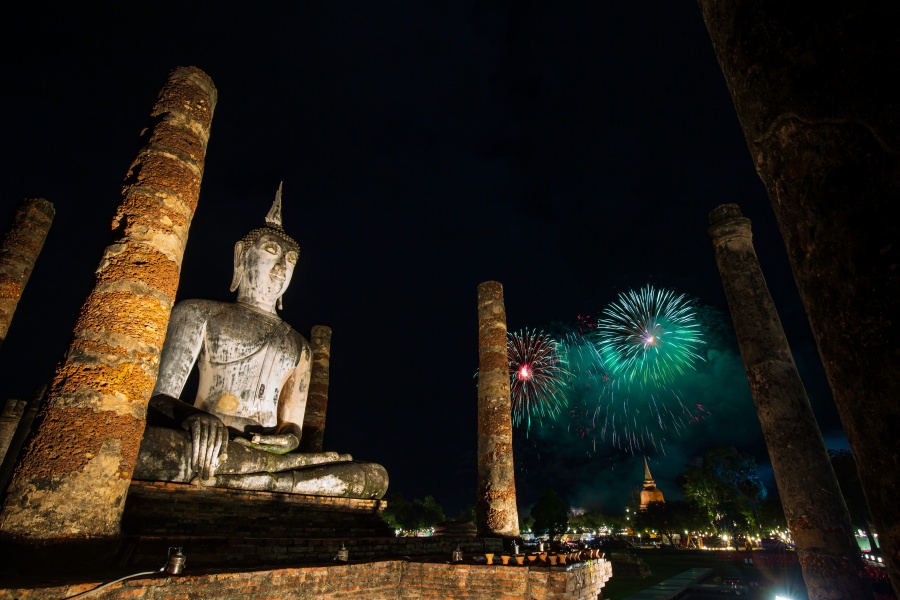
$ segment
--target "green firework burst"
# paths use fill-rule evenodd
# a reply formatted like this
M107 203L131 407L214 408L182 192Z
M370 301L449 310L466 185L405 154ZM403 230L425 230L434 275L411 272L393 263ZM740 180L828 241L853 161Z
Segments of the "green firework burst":
M698 351L705 342L701 336L701 328L695 312L695 304L683 294L679 295L670 290L658 290L649 285L639 290L631 290L620 295L618 299L605 308L596 326L597 349L604 365L616 379L629 384L667 386L702 359Z

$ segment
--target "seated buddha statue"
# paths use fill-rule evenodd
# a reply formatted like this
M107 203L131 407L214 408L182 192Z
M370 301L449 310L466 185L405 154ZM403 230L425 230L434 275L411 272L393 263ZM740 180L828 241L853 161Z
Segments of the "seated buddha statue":
M281 298L289 286L299 254L299 245L283 231L281 220L281 186L263 227L255 229L235 244L232 291L237 291L236 303L189 299L174 305L160 359L159 375L149 404L148 421L133 478L193 483L197 485L329 496L381 498L387 490L388 474L379 464L355 461L350 455L333 452L295 453L301 437L311 370L310 344L276 314L276 305L281 309ZM180 398L186 382L195 365L199 373L197 396L191 403Z

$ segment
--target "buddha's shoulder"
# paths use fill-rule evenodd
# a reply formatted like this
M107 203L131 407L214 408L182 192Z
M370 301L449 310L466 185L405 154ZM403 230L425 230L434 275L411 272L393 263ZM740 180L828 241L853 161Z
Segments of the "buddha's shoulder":
M229 312L235 304L211 300L199 299L188 299L177 302L173 308L172 314L172 318L199 318L206 320L217 315Z

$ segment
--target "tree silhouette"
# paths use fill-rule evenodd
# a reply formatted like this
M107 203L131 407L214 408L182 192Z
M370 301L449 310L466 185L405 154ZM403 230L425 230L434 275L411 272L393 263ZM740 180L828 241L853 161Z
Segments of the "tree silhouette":
M555 535L566 532L568 525L568 505L550 488L544 489L539 499L530 511L534 520L533 531L538 536L547 532L552 540Z
M446 520L443 509L432 496L426 496L424 500L416 499L411 503L398 493L390 497L388 505L383 514L383 519L391 526L396 529L419 532L428 529L437 523Z

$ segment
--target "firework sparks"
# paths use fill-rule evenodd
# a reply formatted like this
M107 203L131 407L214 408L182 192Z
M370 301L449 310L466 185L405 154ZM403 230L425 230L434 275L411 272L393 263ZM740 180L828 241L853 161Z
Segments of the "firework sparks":
M701 337L701 328L693 303L684 296L648 286L640 290L627 292L606 308L597 320L579 316L575 330L563 337L561 347L570 375L566 391L569 407L569 432L593 443L595 452L598 438L626 452L637 453L651 448L664 453L666 444L675 437L681 435L688 425L699 422L708 412L702 406L692 407L677 388L680 377L694 368L696 363L703 360L698 350L705 342Z
M669 290L657 290L649 285L638 291L632 290L623 294L604 310L596 328L597 350L605 366L615 379L631 384L666 386L703 359L698 353L698 348L705 343L700 336L700 325L695 313L694 304L684 296Z
M514 424L518 426L524 423L529 429L533 419L542 422L544 418L555 418L566 405L564 389L568 375L563 357L556 341L542 331L524 329L508 335L508 355L511 389L512 413Z

